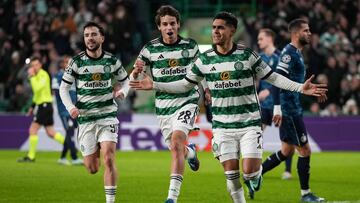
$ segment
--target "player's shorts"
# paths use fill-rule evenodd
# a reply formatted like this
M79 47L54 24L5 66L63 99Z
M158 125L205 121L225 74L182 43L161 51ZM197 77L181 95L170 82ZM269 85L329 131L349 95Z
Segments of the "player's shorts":
M117 143L118 139L118 132L119 128L118 124L112 124L104 125L99 123L101 122L91 122L89 123L80 124L79 126L78 139L78 142L80 146L80 150L83 156L87 156L93 154L98 150L99 144L100 143L106 141L110 141L116 143Z
M271 109L261 108L261 120L262 124L269 125L267 126L271 126L272 122L273 114L273 110Z
M167 117L158 117L162 134L166 144L169 146L170 144L172 132L176 131L177 130L182 131L187 137L191 130L196 130L197 128L195 124L195 120L198 113L199 112L198 105L194 104L189 104L184 106L178 110L172 115Z
M41 103L43 104L36 105L34 108L33 115L34 113L33 121L40 124L41 125L46 126L50 126L54 124L53 115L53 110L52 103Z
M280 127L280 137L281 141L291 144L299 146L304 146L307 142L308 144L308 138L304 122L303 121L303 117L301 116L283 116L282 121L282 123Z
M225 133L225 132L214 133L212 141L212 149L214 156L222 162L233 159L240 159L240 152L243 158L257 158L262 159L263 147L263 141L262 132L260 127L252 127L245 129L239 129L239 132L233 132L229 133L229 132Z

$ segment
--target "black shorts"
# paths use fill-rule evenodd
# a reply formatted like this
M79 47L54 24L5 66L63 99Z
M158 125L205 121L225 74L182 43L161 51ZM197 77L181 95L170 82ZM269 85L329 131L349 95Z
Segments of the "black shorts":
M303 117L301 116L283 116L282 119L282 123L280 127L280 137L281 141L294 145L299 146L303 146L308 143L308 138L304 122L303 121Z
M270 126L271 126L272 123L273 111L272 109L267 109L261 108L261 120L262 124L264 124Z
M34 114L33 121L40 124L40 125L49 126L54 124L53 115L53 110L52 103L45 103L37 105L36 105L34 109Z

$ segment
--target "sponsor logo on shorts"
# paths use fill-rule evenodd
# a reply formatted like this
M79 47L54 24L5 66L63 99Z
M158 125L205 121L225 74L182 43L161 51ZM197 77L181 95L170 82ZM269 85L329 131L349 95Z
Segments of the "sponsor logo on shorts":
M212 150L215 151L213 152L218 151L219 147L220 146L216 143L213 143L212 148Z

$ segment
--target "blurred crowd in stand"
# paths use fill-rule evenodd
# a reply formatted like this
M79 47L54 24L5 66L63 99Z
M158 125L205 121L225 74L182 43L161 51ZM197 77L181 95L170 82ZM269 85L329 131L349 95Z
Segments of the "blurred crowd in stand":
M25 63L25 58L32 56L40 57L50 75L54 75L58 70L62 56L72 56L84 49L81 32L85 22L92 20L101 24L106 29L106 38L104 49L118 56L122 61L125 67L129 67L144 44L155 36L152 11L161 4L167 3L171 5L172 1L137 0L8 0L1 0L0 5L0 111L25 112L31 96L31 89L27 80L27 72ZM312 42L304 52L305 62L308 67L308 74L315 74L319 82L327 83L329 87L328 100L325 104L320 104L310 98L304 98L304 109L311 114L327 116L348 115L359 115L360 101L360 0L264 0L258 0L256 16L239 16L242 20L250 39L245 43L257 50L257 35L260 28L271 28L277 33L276 44L280 51L289 41L289 34L287 30L287 23L294 18L301 17L305 18L309 21L312 34ZM135 97L134 92L119 110L124 111L134 110L133 106ZM211 3L215 2L203 0L202 2Z
M329 88L328 97L328 101L324 104L320 104L316 101L308 98L304 98L304 110L311 114L324 116L351 115L359 115L360 103L360 1L358 0L296 0L262 0L258 7L256 16L248 18L243 17L242 20L250 37L251 45L256 49L258 30L265 27L273 29L277 33L276 44L280 51L290 40L290 36L286 25L293 19L300 17L305 18L309 23L312 34L312 40L310 45L304 51L305 62L308 68L307 75L316 74L318 82L327 83Z

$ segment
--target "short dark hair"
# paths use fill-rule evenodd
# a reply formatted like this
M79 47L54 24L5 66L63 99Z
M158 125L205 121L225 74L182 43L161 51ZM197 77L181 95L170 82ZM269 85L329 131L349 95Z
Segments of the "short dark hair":
M305 19L297 18L299 19L295 19L290 22L288 27L288 31L291 33L293 32L297 32L302 26L304 24L308 24L308 21L304 20Z
M237 28L238 21L235 15L231 13L227 12L220 12L218 13L217 13L213 19L213 21L217 19L219 19L224 20L227 25L232 25L236 30Z
M178 23L180 20L180 13L173 7L169 5L163 5L165 6L161 6L156 12L155 21L156 25L160 26L160 18L165 16L167 15L175 17Z
M41 64L41 62L40 58L36 56L32 56L31 58L30 56L30 62L37 61L39 61Z
M86 23L83 28L83 32L86 28L91 27L97 27L101 35L104 36L105 34L104 28L97 23L92 21L90 21Z
M260 29L259 32L260 34L260 32L264 32L267 36L271 37L274 42L276 35L274 31L268 28L262 28L264 29Z

